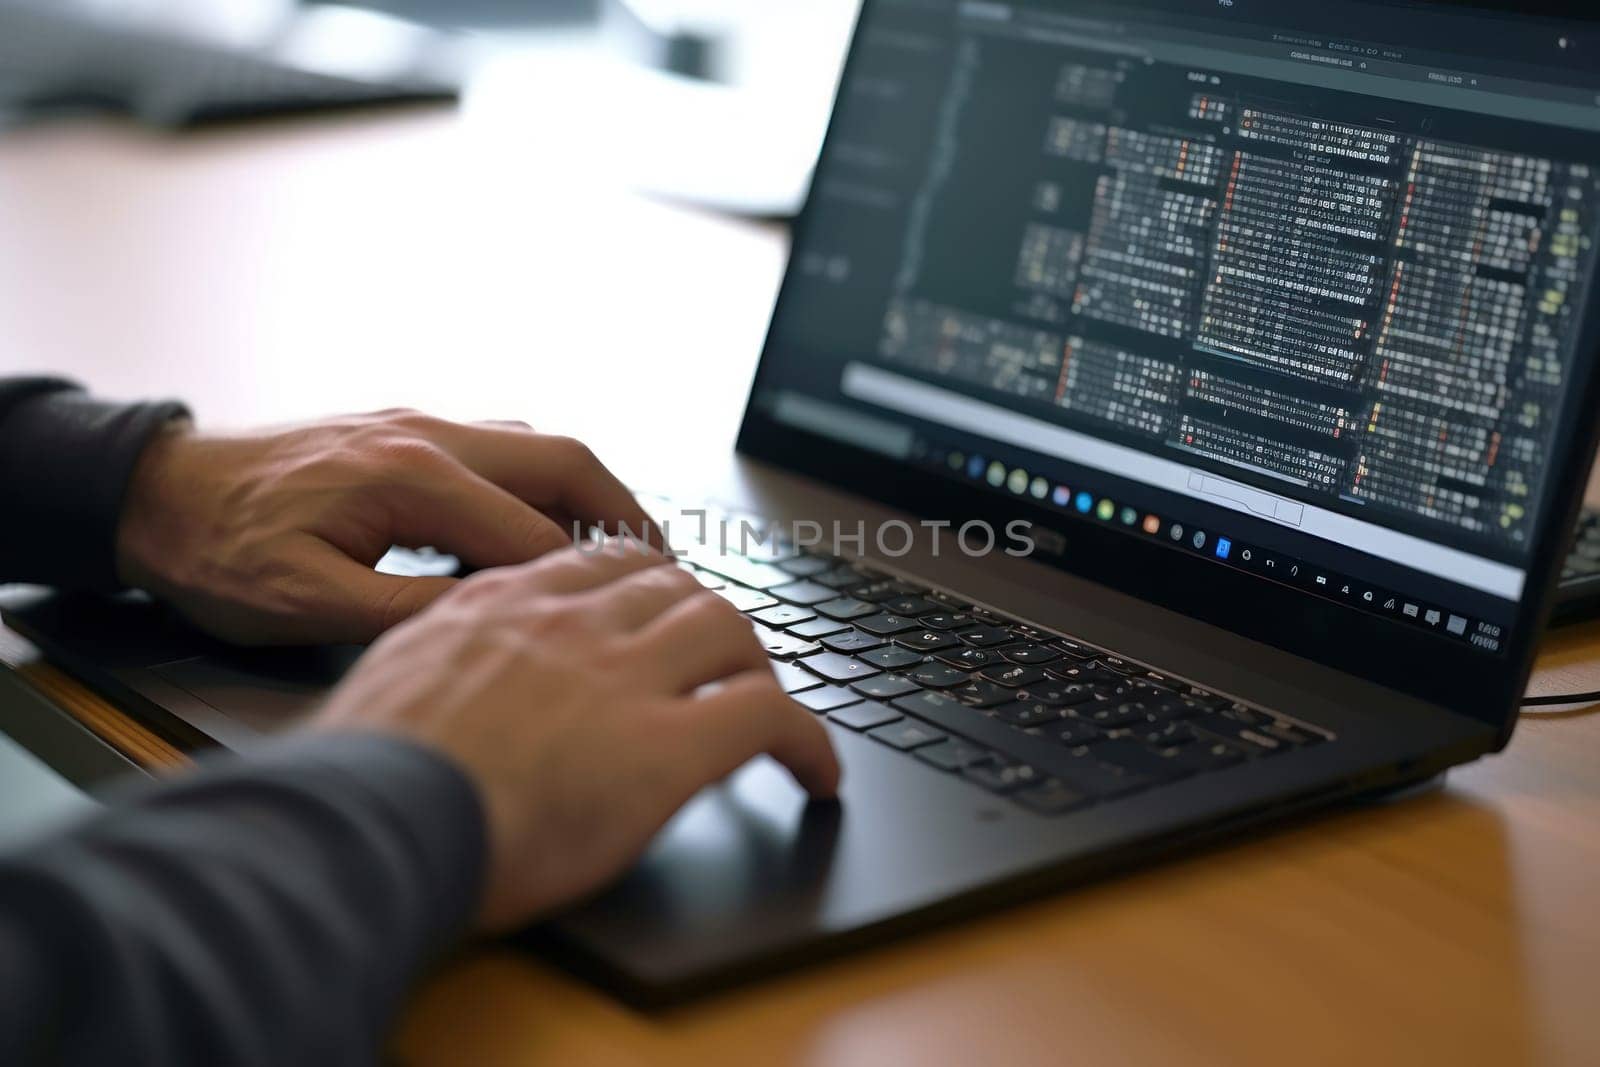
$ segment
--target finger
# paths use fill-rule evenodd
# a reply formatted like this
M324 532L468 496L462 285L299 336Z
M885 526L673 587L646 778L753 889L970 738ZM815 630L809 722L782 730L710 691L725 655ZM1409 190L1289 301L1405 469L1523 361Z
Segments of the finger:
M568 531L522 500L443 454L434 462L412 464L404 480L386 483L375 490L389 515L389 536L395 543L433 546L460 557L478 569L520 564L573 544Z
M537 434L521 429L490 426L441 423L429 434L433 441L475 472L535 507L556 509L614 534L627 530L660 548L664 545L659 531L628 490L586 446L570 438Z
M614 583L640 571L665 567L672 561L634 540L611 539L604 542L573 545L528 564L487 574L476 580L480 585L490 584L518 597L525 597L532 593L555 594L578 594Z
M365 644L420 612L460 584L453 578L411 578L382 574L354 560L328 542L310 539L284 559L293 576L291 585L278 591L283 595L284 633L273 638L308 643Z
M752 670L762 670L772 677L766 653L756 638L748 620L714 593L702 589L669 608L640 630L637 640L637 668L648 673L652 681L677 694L690 694L701 686Z
M700 582L682 568L673 566L653 566L636 571L595 589L588 596L585 608L597 618L602 619L613 632L630 633L639 630L680 604L705 591Z
M707 693L688 699L682 721L672 735L681 741L673 759L684 769L680 787L685 796L710 783L721 780L755 756L766 752L790 770L800 785L817 798L833 797L837 792L842 771L822 723L783 693L770 671L764 668L743 674Z

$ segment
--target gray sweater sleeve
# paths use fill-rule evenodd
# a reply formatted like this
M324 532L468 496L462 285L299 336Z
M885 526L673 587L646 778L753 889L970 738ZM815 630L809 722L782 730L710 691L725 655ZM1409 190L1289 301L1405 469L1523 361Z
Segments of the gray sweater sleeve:
M130 477L146 444L163 425L188 413L180 403L111 404L92 398L70 382L53 378L30 378L0 378L0 581L24 581L75 589L110 591L118 589L115 560L116 531Z
M247 759L217 758L195 773L119 796L105 812L70 831L0 860L0 1063L162 1065L348 1065L376 1062L384 1033L417 970L466 928L480 897L485 855L483 811L471 781L443 758L396 738L324 734L280 742Z

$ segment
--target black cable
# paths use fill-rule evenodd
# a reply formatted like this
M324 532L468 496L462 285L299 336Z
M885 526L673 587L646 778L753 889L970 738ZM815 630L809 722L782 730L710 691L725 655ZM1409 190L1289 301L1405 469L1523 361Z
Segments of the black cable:
M1534 697L1525 697L1522 703L1522 707L1538 707L1573 704L1594 703L1600 702L1600 692L1581 693L1560 695L1550 695Z

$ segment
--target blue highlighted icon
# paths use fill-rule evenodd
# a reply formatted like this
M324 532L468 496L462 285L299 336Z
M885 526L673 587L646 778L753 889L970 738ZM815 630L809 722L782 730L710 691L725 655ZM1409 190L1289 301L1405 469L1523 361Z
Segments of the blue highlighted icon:
M968 460L967 467L967 472L968 476L975 479L981 477L987 464L984 458L979 455L974 455Z
M1227 538L1223 538L1219 537L1215 547L1215 553L1218 559L1228 559L1231 552L1231 540Z
M1075 499L1075 507L1079 512L1087 514L1093 509L1094 502L1092 495L1087 492L1080 492Z

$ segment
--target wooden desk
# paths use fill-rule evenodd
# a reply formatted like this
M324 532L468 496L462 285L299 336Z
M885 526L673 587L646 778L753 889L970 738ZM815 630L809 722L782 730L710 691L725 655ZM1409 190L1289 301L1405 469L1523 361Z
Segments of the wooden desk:
M647 481L683 455L729 442L784 252L779 234L638 200L585 176L559 175L441 115L274 127L172 143L93 126L0 140L0 364L70 372L113 394L181 393L210 420L234 423L402 403L460 416L509 415L591 438L625 475ZM819 1064L868 1067L905 1063L1600 1063L1600 715L1529 719L1506 755L1457 771L1446 787L1371 809L1338 814L1265 838L855 956L660 1017L639 1016L534 959L497 947L474 948L422 987L394 1042L403 1064ZM1600 689L1600 625L1562 632L1547 644L1535 691ZM596 376L626 380L622 435L581 399ZM110 733L129 724L38 666L30 675Z

